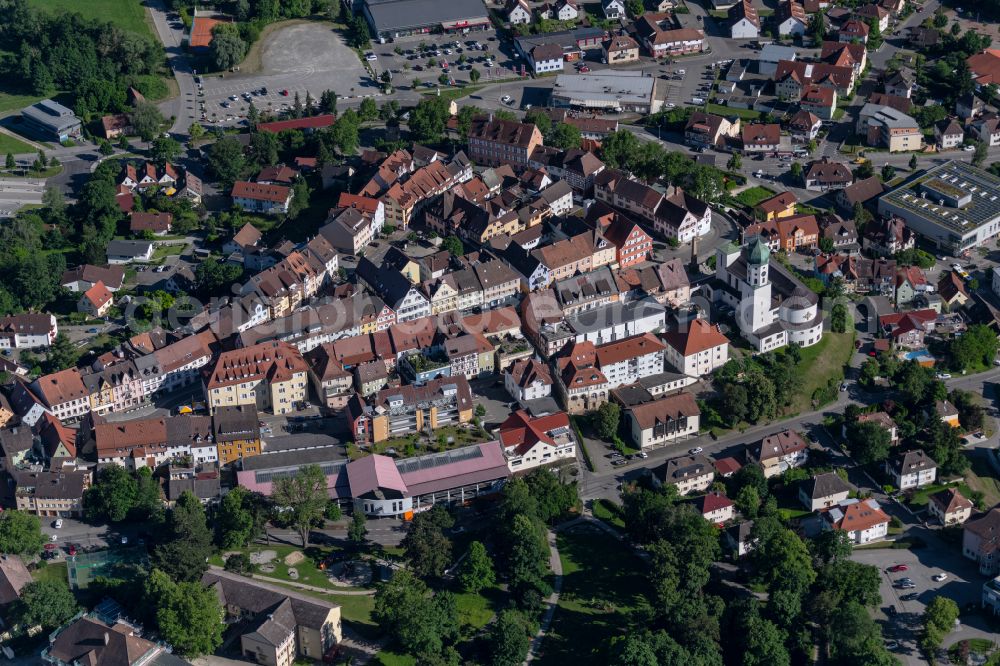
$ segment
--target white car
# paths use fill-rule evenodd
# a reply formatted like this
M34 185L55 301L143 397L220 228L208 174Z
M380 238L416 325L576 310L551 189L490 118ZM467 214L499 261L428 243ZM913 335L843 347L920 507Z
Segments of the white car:
M513 99L510 95L505 95L501 98L501 102L506 105L508 105L512 103Z
M941 582L947 579L948 578L948 574L944 573L940 573L933 576L932 580L936 582Z
M697 455L703 452L703 447L696 447L694 448L693 448L688 451L689 455Z
M944 380L951 379L952 376L948 373L937 373L936 377L940 380Z
M50 536L50 542L56 542L58 539L57 535L54 534Z
M366 62L367 61L373 61L377 60L377 55L373 53L369 53L365 55Z
M128 543L128 537L126 536L122 536L120 540L121 544L123 545L127 545Z
M54 524L54 528L57 529L61 529L63 526L63 520L61 519L57 519Z
M975 146L970 144L963 147L963 151L967 152L971 152L975 151Z

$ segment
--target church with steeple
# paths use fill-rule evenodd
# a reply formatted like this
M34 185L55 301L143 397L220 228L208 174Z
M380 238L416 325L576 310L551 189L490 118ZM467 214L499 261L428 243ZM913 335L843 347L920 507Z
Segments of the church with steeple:
M735 309L735 319L742 335L756 347L758 352L767 352L793 343L803 347L819 343L823 333L823 315L820 309L818 296L810 290L779 262L771 262L769 245L759 237L752 237L742 248L730 242L716 251L716 277L704 286L713 303L728 305Z

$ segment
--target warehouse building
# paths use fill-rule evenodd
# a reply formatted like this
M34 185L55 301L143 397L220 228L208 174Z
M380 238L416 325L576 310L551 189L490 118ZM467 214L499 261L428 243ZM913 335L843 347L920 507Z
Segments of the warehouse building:
M438 0L365 0L363 11L375 37L382 42L409 35L430 33L440 31L447 33L466 33L473 30L484 30L490 27L490 23L488 13L482 0L449 0L445 3Z
M552 106L602 111L615 113L630 112L645 114L655 113L662 107L663 101L658 92L657 79L640 71L603 70L584 74L565 74L557 76L550 100Z
M34 134L45 140L61 142L81 136L82 128L82 121L76 117L72 110L56 102L46 99L22 110L22 116L25 126Z
M883 217L902 217L909 229L919 234L946 253L957 256L983 244L1000 234L1000 177L966 163L953 160L929 169L882 196L878 203L878 211Z

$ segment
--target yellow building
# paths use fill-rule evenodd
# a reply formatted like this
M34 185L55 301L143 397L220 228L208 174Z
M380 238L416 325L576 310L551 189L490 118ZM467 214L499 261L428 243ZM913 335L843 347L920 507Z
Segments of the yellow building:
M795 207L797 200L794 194L790 192L783 192L758 203L755 207L755 211L758 217L762 218L766 221L771 221L795 215Z
M262 452L263 445L261 440L258 413L255 407L249 406L232 406L218 407L213 416L213 434L218 453L219 462L222 467L242 458L256 456Z
M430 432L441 427L471 422L473 415L474 405L470 386L465 376L435 378L422 385L407 385L382 390L372 399L371 404L374 408L369 415L359 416L359 419L370 420L370 428L365 427L359 428L356 420L352 428L355 432L369 431L372 443L423 432Z
M253 405L257 410L280 414L291 412L308 399L308 367L299 350L286 342L272 341L243 348L221 354L205 385L206 395L209 409L214 415L216 408L228 406Z

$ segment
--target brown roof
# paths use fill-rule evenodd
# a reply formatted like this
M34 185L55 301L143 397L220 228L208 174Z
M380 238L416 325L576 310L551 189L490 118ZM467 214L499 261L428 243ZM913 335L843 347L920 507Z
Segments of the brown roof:
M755 446L754 453L757 459L762 462L794 453L808 448L808 444L797 431L785 430L765 437Z
M533 135L537 128L533 123L521 123L505 120L497 120L491 121L485 118L474 119L469 132L469 138L475 138L527 148L531 144ZM560 47L560 56L562 51Z
M519 359L511 365L508 371L516 385L522 388L529 386L537 381L539 381L546 385L552 385L552 379L551 373L547 365L535 359Z
M964 282L954 271L947 271L941 275L937 288L939 293L944 300L949 303L960 295L968 297Z
M567 265L593 255L594 249L591 233L587 232L535 249L531 253L540 259L550 270Z
M284 203L288 198L291 192L290 188L279 185L273 185L240 181L235 181L230 195L235 198L242 198L263 201L269 201L275 203Z
M604 49L609 52L625 51L639 48L638 47L638 43L633 39L626 35L621 35L615 36L604 42Z
M172 213L146 212L139 212L138 211L130 213L130 230L133 232L139 232L148 230L157 233L169 231L172 223L173 217Z
M37 378L35 383L41 398L50 407L87 397L89 394L83 382L79 371L75 367Z
M664 422L681 418L700 415L700 410L692 394L685 392L681 392L654 401L631 407L627 410L633 414L636 421L643 430L653 427L656 422Z
M793 192L786 191L777 194L756 204L756 208L765 213L775 213L786 210L788 207L793 206L797 203L797 199Z
M623 361L654 353L662 352L666 346L651 333L644 334L630 337L596 347L596 355L599 366L603 367Z
M889 522L889 516L877 506L873 500L863 500L840 507L844 516L833 524L836 528L848 531L863 531L884 523Z
M718 325L713 325L701 319L694 319L685 330L668 331L662 335L665 342L686 357L729 343L729 339L722 333Z
M536 62L560 59L563 57L564 50L559 44L546 43L535 46L530 52L533 60Z
M986 51L969 57L966 62L976 79L977 83L984 85L991 83L1000 83L1000 50L996 49L987 49Z
M804 86L813 83L824 83L831 82L838 88L847 89L851 85L854 75L854 69L849 66L839 66L826 63L810 63L800 60L793 61L783 60L778 63L774 77L774 81L781 81L791 75ZM811 72L811 76L806 75L807 69Z
M84 293L83 298L86 298L93 306L97 311L108 302L112 300L113 296L111 292L106 287L103 282L99 281Z
M52 641L49 649L50 655L61 663L71 663L89 666L131 666L140 662L145 655L163 651L160 647L148 640L136 636L132 627L123 623L110 625L85 615L60 631Z
M843 163L830 161L825 156L822 160L810 162L807 166L805 180L817 180L821 183L826 184L834 184L851 183L853 180L853 174L848 166Z
M21 589L33 580L31 575L20 558L15 555L5 555L0 555L0 606L7 605L19 599Z
M928 499L940 508L942 514L946 514L961 510L969 509L973 509L973 503L968 499L964 497L958 489L954 488L947 488L931 495Z
M307 373L308 367L299 350L288 343L277 341L272 341L255 345L221 354L206 382L206 388L210 390L215 388L243 383L255 378L273 382L288 381L295 373Z
M780 125L776 124L746 124L742 129L741 133L744 146L765 145L777 145L780 141Z
M880 179L876 175L871 177L857 181L843 189L843 195L851 207L858 202L864 203L883 193L884 188Z

